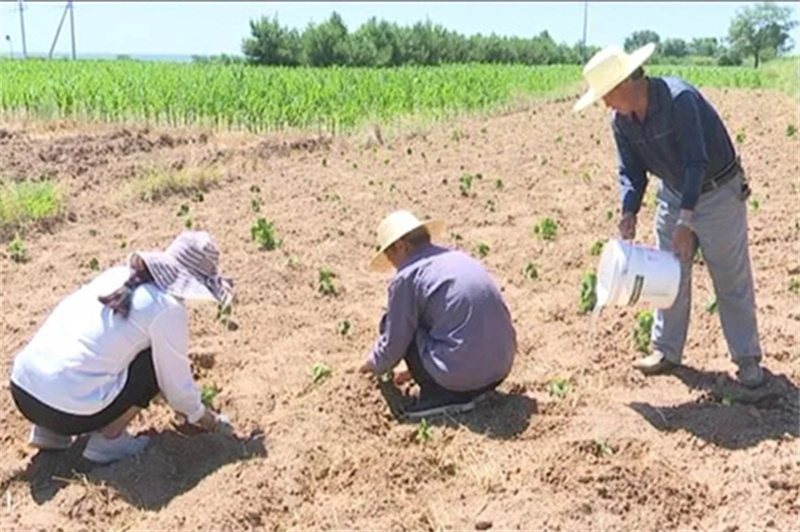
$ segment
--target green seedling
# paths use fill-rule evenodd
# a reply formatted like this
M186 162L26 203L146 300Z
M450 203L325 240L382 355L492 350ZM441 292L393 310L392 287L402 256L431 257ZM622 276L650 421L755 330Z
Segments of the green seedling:
M789 292L796 294L800 291L800 278L796 277L792 277L789 282L789 284L788 288Z
M639 352L645 353L649 352L651 333L654 321L654 317L651 310L642 310L637 313L635 318L636 322L633 331L633 339L635 347Z
M754 212L758 212L760 209L760 203L759 199L755 198L751 198L749 202L749 205Z
M614 450L612 446L605 440L596 439L594 443L595 445L595 455L599 457L606 456L610 456L614 454Z
M351 324L349 320L345 319L338 324L337 329L338 333L343 336L347 335L351 329Z
M590 183L591 181L591 176L589 172L587 171L583 171L580 176L581 180L585 183Z
M193 221L190 215L190 207L186 204L182 204L179 209L177 216L184 219L184 226L188 229L192 229Z
M488 199L486 203L486 207L489 212L495 212L496 210L496 205L494 200L490 199Z
M120 249L124 249L127 248L127 241L123 240L121 240L119 244Z
M463 236L458 233L451 232L450 236L454 241L458 242L463 241Z
M711 301L707 302L705 306L705 310L710 314L714 314L717 312L718 304L717 299L715 296Z
M226 328L231 331L238 329L238 325L232 320L232 313L233 305L231 304L226 305L218 304L217 307L216 320L222 324Z
M202 192L198 191L196 192L195 192L191 198L192 202L200 203L204 201L204 195Z
M251 211L256 214L257 214L261 211L261 207L263 204L263 200L259 197L252 197L250 201Z
M264 218L258 218L251 228L251 238L259 244L260 249L270 251L274 250L282 245L282 240L276 239L274 226L273 222L268 221Z
M479 257L483 258L487 256L490 250L490 248L487 244L483 243L479 243L477 246L476 251L479 256Z
M214 399L218 394L220 390L214 384L210 385L206 384L201 387L201 400L203 404L207 407L211 408L213 404Z
M556 377L547 384L548 394L552 397L562 400L566 398L571 391L571 385L568 378L561 377Z
M563 139L562 135L558 135L557 137L556 135L554 142L556 143L560 143L564 140Z
M331 270L326 267L322 267L319 269L318 282L318 292L323 295L328 296L337 294L338 290L334 282L336 275Z
M27 259L27 253L26 248L22 239L17 235L13 240L8 243L7 249L9 256L14 262L21 263L25 262Z
M500 190L503 188L503 183L502 179L499 179L499 178L494 181L494 185L495 189Z
M537 268L532 261L528 261L525 265L523 269L523 275L527 280L533 281L538 280L539 276Z
M323 363L314 363L311 369L312 383L317 384L330 377L332 373L331 368L327 365Z
M741 130L736 133L735 139L737 144L742 144L746 139L746 134L744 130Z
M417 428L417 432L415 438L418 443L424 443L432 440L432 436L429 424L428 425L427 419L423 418L419 423Z
M99 269L99 263L98 259L93 257L89 262L88 265L90 269L94 271L98 271Z
M550 241L555 240L557 233L557 224L551 217L546 217L539 224L534 227L534 233L540 236L543 240Z
M613 216L613 212L611 210L607 210L606 213L606 220L608 221L612 220Z
M474 175L466 173L460 177L459 182L459 188L460 192L463 197L469 197L473 179Z
M797 128L798 127L793 124L789 124L786 128L786 136L789 137L793 137L797 132Z
M581 280L579 310L582 315L593 310L596 304L597 299L596 292L596 288L597 278L595 272L586 272Z
M592 245L590 249L590 255L593 256L598 256L601 254L604 244L604 242L600 240L596 240Z

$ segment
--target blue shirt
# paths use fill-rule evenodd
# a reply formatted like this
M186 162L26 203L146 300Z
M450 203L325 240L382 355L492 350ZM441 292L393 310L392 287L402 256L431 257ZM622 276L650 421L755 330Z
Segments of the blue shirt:
M638 213L647 183L645 171L657 176L678 196L682 198L681 209L694 210L699 198L701 185L719 174L733 163L736 153L730 138L717 112L695 87L680 78L667 77L663 78L647 78L648 90L648 105L644 122L617 112L612 112L612 127L617 147L620 190L623 213Z
M471 391L490 385L506 377L510 371L516 349L516 335L509 312L496 285L481 263L462 252L426 244L399 267L388 288L388 309L381 322L380 335L373 348L369 358L373 372L382 373L391 369L404 358L413 340L416 344L423 366L434 380L444 388L454 391Z

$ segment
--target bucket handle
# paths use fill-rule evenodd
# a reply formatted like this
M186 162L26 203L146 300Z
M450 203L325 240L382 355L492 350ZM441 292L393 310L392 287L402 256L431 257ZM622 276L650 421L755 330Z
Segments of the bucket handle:
M625 256L625 260L623 266L621 274L623 275L627 274L629 266L631 256L633 248L633 240L631 239L630 241L626 241L629 243L628 249L624 252Z

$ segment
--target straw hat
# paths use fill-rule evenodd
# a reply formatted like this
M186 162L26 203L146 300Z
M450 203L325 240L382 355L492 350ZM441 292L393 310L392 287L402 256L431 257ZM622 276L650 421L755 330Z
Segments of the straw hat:
M399 210L387 215L378 226L377 233L378 252L369 263L368 268L374 271L389 271L393 266L384 252L393 244L404 236L420 227L426 227L432 236L440 234L444 228L444 221L440 219L421 221L409 211Z
M233 301L233 281L218 275L219 249L206 231L186 231L177 236L164 252L137 252L136 254L143 260L157 285L167 293L186 299L212 300L226 307Z
M616 45L611 45L596 53L589 61L583 69L583 74L589 86L588 90L576 103L572 109L576 112L585 109L606 95L629 76L651 56L656 47L654 43L649 43L629 54Z

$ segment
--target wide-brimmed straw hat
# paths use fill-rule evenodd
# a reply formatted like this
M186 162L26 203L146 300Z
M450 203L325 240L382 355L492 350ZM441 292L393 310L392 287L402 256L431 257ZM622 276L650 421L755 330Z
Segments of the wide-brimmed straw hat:
M590 89L577 101L573 108L575 112L585 109L603 97L626 79L652 55L656 47L654 43L650 43L628 54L617 45L611 45L596 53L583 68L583 75Z
M166 292L185 299L212 300L224 306L231 304L233 297L233 283L231 279L221 277L218 272L219 250L209 234L203 231L186 231L177 236L165 251L134 253L143 260L157 285Z
M398 210L385 217L378 226L377 235L378 252L369 263L368 268L373 271L386 271L392 269L393 265L388 259L385 252L389 247L404 236L420 227L426 227L432 236L436 236L441 233L444 228L444 221L440 219L421 221L408 210Z

